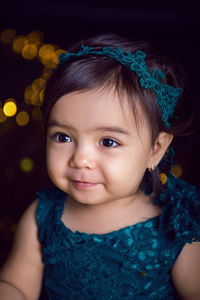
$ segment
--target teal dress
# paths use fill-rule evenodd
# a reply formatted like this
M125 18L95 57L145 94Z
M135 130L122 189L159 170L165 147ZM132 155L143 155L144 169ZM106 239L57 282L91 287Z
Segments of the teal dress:
M36 213L39 240L42 247L42 258L45 265L41 299L62 300L106 300L110 299L117 300L137 300L144 299L149 300L176 299L175 292L170 276L171 269L185 244L200 240L200 194L194 187L187 184L182 180L171 177L170 188L160 194L155 203L163 207L161 215L133 225L105 234L88 234L77 231L73 232L65 226L61 219L66 195L56 188L51 190L43 190L38 195L38 205Z

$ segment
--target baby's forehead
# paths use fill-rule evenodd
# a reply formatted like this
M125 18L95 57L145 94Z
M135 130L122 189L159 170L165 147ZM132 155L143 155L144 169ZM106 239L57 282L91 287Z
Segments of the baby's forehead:
M134 99L130 99L125 92L118 92L116 89L112 88L109 89L104 87L105 88L101 88L90 90L78 91L67 94L60 97L53 108L50 118L59 116L58 117L64 121L66 119L71 119L74 123L73 116L78 116L79 120L86 120L91 123L92 121L100 125L106 123L120 124L130 129L134 127L139 125L141 126L145 119L145 116L139 101L138 97L134 97Z
M106 89L99 90L101 94L101 92L105 92L106 96L106 93L111 94L111 97L109 98L110 102L110 106L111 112L112 114L112 110L115 108L118 112L124 119L128 120L135 125L139 126L137 127L143 126L145 120L145 123L148 119L147 115L144 109L141 101L138 94L136 93L132 93L128 94L125 90L120 89L116 87L112 87L110 90Z

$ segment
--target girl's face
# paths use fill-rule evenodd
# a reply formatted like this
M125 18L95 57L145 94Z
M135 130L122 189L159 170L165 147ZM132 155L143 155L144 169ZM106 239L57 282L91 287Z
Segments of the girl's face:
M125 95L122 106L118 94L112 89L100 89L81 92L72 93L62 96L55 104L52 109L49 119L47 135L47 169L50 177L56 186L71 196L71 198L79 203L92 205L93 204L100 204L112 201L133 201L137 195L138 190L146 168L151 166L151 157L152 151L151 136L147 119L139 106L137 111L140 115L138 129L136 126L132 110Z

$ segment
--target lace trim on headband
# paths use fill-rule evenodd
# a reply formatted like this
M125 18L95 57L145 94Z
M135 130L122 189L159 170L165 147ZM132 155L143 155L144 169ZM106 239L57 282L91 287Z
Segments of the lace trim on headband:
M178 98L182 92L182 88L176 88L163 83L160 81L166 77L164 73L160 70L156 69L151 72L147 66L145 60L146 54L142 51L136 51L135 53L131 53L128 51L122 51L122 49L118 48L105 47L100 50L95 50L91 47L82 45L80 49L77 53L73 53L69 52L59 55L59 65L68 60L72 58L90 54L106 56L114 59L131 70L135 72L139 79L141 86L146 89L152 89L157 98L157 102L161 111L163 120L166 126L166 127L170 127L169 118L173 115L174 111Z

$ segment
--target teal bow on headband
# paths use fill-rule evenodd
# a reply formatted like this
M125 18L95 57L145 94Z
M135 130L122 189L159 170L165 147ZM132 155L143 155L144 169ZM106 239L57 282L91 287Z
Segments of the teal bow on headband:
M165 74L160 70L156 69L151 72L148 68L145 61L146 54L142 51L136 51L135 53L131 53L128 51L123 51L122 49L118 48L105 47L100 50L95 50L91 47L86 46L82 45L80 49L77 53L73 53L69 52L59 55L59 65L68 60L72 58L90 54L105 56L112 58L119 62L123 65L130 69L131 71L135 72L139 79L141 86L146 89L152 89L157 98L157 102L161 111L162 117L166 127L170 127L169 118L173 115L176 105L178 98L182 92L182 88L177 88L164 84L159 81L165 78Z

